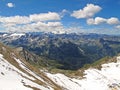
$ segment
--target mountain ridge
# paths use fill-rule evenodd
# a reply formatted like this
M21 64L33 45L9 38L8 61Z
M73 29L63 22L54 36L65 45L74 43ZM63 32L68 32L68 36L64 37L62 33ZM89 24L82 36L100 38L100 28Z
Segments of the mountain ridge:
M6 76L8 72L9 73L10 72L11 74L10 75L13 73L16 73L17 74L18 73L18 75L15 75L16 77L19 77L15 79L21 78L21 80L17 80L18 83L23 84L23 86L20 86L20 87L24 87L25 86L26 87L34 89L34 90L40 90L40 87L41 89L52 90L52 88L54 88L55 90L59 90L60 87L55 84L55 83L54 83L48 78L44 74L42 74L43 73L38 70L37 68L35 68L33 66L26 62L25 61L22 57L19 56L19 54L18 54L11 49L6 47L7 47L0 44L1 46L0 46L1 50L0 49L1 57L0 60L1 60L8 63L5 63L6 66L2 65L3 63L1 64L1 67L6 68L6 70L5 71L3 71L4 69L2 70L3 72L2 72L3 76L5 76L3 77L4 80L4 77L8 77ZM6 90L12 90L12 87L13 89L17 88L17 86L15 86L15 88L13 86L9 87L10 89L6 89ZM8 81L8 84L9 84L9 82L11 82L12 83L13 81L10 81L10 79L8 78L7 82ZM45 83L46 80L49 81L49 83ZM50 85L50 82L53 87L48 86ZM19 90L20 89L21 90L21 88L18 87L19 89L16 90ZM6 75L5 75L5 73L3 73L3 72L6 72ZM59 87L58 89L55 89L56 88ZM5 89L4 89L5 87L2 88L5 90ZM13 85L16 85L13 83ZM15 78L13 77L14 80ZM29 82L28 84L27 82ZM5 83L2 83L5 84ZM3 57L3 56L5 56ZM23 60L21 61L21 60ZM9 68L7 69L7 68ZM11 70L13 70L11 71ZM6 48L7 48L7 49ZM5 51L6 50L6 51ZM10 69L10 70L9 70ZM14 76L14 75L13 76ZM31 83L31 84L30 84ZM51 88L51 89L50 89ZM30 90L31 90L31 89Z
M101 69L98 70L97 68L95 69L94 67L90 67L84 70L84 74L83 77L79 76L77 77L73 75L73 77L69 77L61 73L54 73L54 74L40 68L37 68L32 65L20 56L19 55L18 51L16 51L7 47L2 44L0 44L0 84L1 85L0 88L2 90L14 90L12 89L23 90L96 90L96 88L99 90L119 90L120 88L120 76L119 78L120 72L120 56L117 56L113 58L108 59L107 58L105 62L101 63ZM79 69L78 73L81 73ZM99 62L98 64L100 64Z
M119 46L120 41L120 37L118 36L111 35L97 34L77 34L73 33L69 34L62 34L44 33L26 33L23 35L24 36L12 38L14 37L8 37L12 34L10 34L7 36L2 36L5 34L1 34L0 37L1 37L0 40L1 41L6 44L15 47L21 47L39 56L48 60L48 62L52 60L52 61L56 62L61 65L58 67L54 66L57 68L71 70L76 70L82 67L86 64L89 64L94 62L104 57L109 56L113 56L118 54L119 52L120 54L120 44Z

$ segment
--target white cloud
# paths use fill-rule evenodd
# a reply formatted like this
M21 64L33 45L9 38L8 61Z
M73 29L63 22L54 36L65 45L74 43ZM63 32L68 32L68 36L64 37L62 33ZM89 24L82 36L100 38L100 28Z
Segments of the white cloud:
M0 19L0 23L1 23L7 26L8 24L8 26L12 25L21 24L25 24L37 22L41 22L54 21L62 19L61 18L59 14L54 12L49 12L47 13L37 14L33 14L29 16L17 16L3 17L1 15Z
M115 26L115 28L120 29L120 25L116 25L118 26Z
M60 20L61 19L59 14L54 12L48 12L48 13L34 14L29 16L31 21L34 21L32 22L37 21L45 21L56 20Z
M63 8L62 13L65 13L69 11L65 9L64 9Z
M92 17L98 12L102 9L100 6L92 4L87 4L87 6L82 9L76 11L72 11L74 12L70 15L78 19L83 18L88 18Z
M63 26L61 22L60 23L61 18L59 14L54 12L50 12L46 13L34 14L27 16L14 16L6 17L0 16L0 25L1 25L8 31L12 31L10 30L15 31L19 31L17 32L22 31L26 31L24 32L31 31L46 31L44 32L54 31L63 30Z
M28 23L17 25L19 24L5 23L2 24L3 26L6 30L7 31L20 32L23 31L21 32L25 31L23 32L29 32L34 31L32 32L36 31L45 32L60 31L64 31L63 28L63 26L61 22L36 22L32 23Z
M89 18L88 20L87 18L87 24L89 25L91 25L95 24L95 20L93 18Z
M95 24L100 24L106 22L106 19L100 17L96 17L95 20Z
M107 22L106 21L106 19L105 18L97 17L94 19L93 18L87 19L87 24L92 25L97 25L103 23Z
M13 16L9 17L0 17L0 22L4 24L12 25L21 24L25 24L30 22L29 18L26 16Z
M112 25L115 24L119 24L120 23L119 19L115 17L112 17L108 19L107 22L107 23Z
M48 23L40 22L36 22L34 23L26 24L18 26L17 25L15 26L11 26L8 28L5 29L8 31L12 31L10 30L17 32L22 32L20 31L29 32L33 31L37 32L35 31L46 32L51 32L56 31L54 32L59 31L64 31L63 28L62 24L59 22L46 22Z
M47 26L48 24L48 26L57 27L61 26L63 25L59 22L48 22Z
M31 25L34 27L39 28L44 27L47 28L45 27L49 28L52 27L53 29L57 27L62 27L62 24L59 22L50 22L46 23L42 22L39 22L30 24Z
M108 23L106 24L112 25L119 24L120 22L118 18L112 17L107 19L100 17L96 17L95 19L91 18L87 19L87 24L90 25L98 25L104 23Z
M7 6L10 8L14 7L14 4L12 3L7 3Z
M60 16L62 17L66 16L65 15L70 13L68 10L64 9L60 12Z
M46 32L52 31L59 30L63 28L62 24L59 22L50 22L46 23L40 22L36 22L38 23L34 23L30 25L34 28L35 31L35 29L39 31L48 31Z

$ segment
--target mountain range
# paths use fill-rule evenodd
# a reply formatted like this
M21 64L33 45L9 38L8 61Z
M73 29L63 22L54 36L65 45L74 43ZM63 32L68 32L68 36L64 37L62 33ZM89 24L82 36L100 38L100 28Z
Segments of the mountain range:
M89 64L94 62L104 57L118 55L116 54L120 53L120 36L109 35L101 34L93 34L95 33L85 34L82 33L78 34L74 33L68 34L60 34L46 33L38 32L34 32L32 33L1 33L0 36L0 41L6 44L7 45L17 48L22 48L20 52L27 60L39 66L43 66L54 67L60 69L72 70L76 70L83 67L85 64ZM34 58L36 60L30 60L29 56L34 56ZM27 51L32 53L32 55L27 56ZM41 60L44 64L41 65ZM33 54L34 52L34 55Z
M18 51L20 51L12 48L10 48L2 44L0 44L0 90L96 90L97 87L97 90L120 90L120 56L116 56L112 58L103 59L99 61L94 63L89 67L89 64L88 67L82 72L81 73L82 69L77 70L76 72L79 74L83 73L83 76L80 75L76 76L77 75L66 76L65 74L59 73L52 73L48 71L48 70L44 68L44 69L37 67L36 67L32 64L28 62L22 57L21 56ZM102 68L98 68L98 65L102 66L100 67ZM97 62L97 67L96 65Z

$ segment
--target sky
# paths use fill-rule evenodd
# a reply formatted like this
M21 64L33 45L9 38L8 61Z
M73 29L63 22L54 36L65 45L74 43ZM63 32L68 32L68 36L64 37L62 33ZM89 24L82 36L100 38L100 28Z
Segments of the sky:
M120 7L120 0L0 0L0 32L44 32L63 33L89 33L108 34L120 34L120 11L119 13Z

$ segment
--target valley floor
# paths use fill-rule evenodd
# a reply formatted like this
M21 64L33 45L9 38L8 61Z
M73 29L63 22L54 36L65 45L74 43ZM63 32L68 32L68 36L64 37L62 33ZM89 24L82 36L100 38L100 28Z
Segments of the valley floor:
M72 78L68 77L63 74L58 73L56 74L52 74L48 72L42 71L46 77L50 79L50 80L47 81L44 81L43 77L40 77L40 74L39 76L30 70L21 60L14 57L13 57L14 59L23 70L27 72L26 73L21 71L21 70L16 67L10 63L5 59L4 58L2 54L0 54L0 90L54 90L54 85L49 83L51 79L51 82L59 86L57 87L60 87L59 90L97 90L120 90L120 60L119 62L120 57L115 58L117 59L116 63L114 62L109 63L107 64L103 64L101 70L96 69L92 68L90 68L84 72L84 78L80 79ZM40 84L35 82L35 80L38 80L44 83L45 84ZM38 89L35 89L36 88Z

